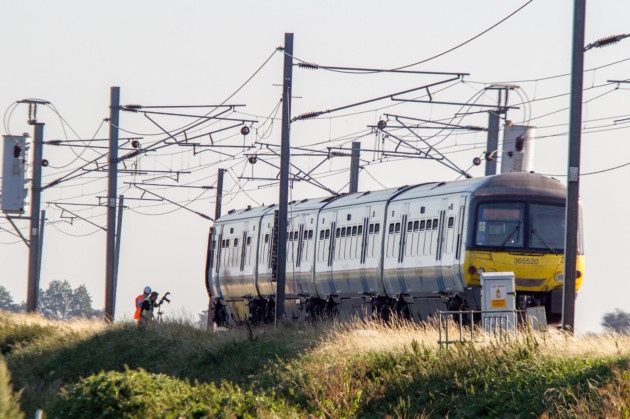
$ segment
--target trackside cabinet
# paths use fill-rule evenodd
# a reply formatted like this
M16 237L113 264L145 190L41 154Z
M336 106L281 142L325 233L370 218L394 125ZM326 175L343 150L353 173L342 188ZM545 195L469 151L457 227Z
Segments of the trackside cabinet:
M481 283L482 291L481 295L482 315L482 324L485 331L489 332L516 331L517 323L515 299L515 276L513 272L483 272L481 275Z

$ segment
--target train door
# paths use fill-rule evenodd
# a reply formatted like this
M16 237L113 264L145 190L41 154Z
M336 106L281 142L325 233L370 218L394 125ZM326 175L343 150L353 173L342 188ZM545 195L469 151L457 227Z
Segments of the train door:
M397 266L398 287L399 293L408 293L408 288L405 276L406 268L406 250L407 246L411 247L411 243L407 244L407 240L409 235L408 227L409 213L409 203L405 203L402 207L401 212L400 231L397 238L398 239Z
M440 206L439 213L437 231L437 239L435 256L436 278L440 291L445 291L444 278L444 269L448 269L449 267L448 261L444 261L444 257L446 245L446 232L448 228L447 214L448 202L448 198L443 198Z
M455 230L456 234L455 241L454 258L453 267L455 280L459 287L464 288L465 282L463 269L464 255L465 244L464 246L464 231L465 221L466 197L462 196L459 200L459 207L457 212L457 216L455 224Z
M318 294L321 298L336 294L332 279L334 263L336 227L336 223L337 211L329 211L320 214L319 231L317 243L317 259L315 263L315 287Z

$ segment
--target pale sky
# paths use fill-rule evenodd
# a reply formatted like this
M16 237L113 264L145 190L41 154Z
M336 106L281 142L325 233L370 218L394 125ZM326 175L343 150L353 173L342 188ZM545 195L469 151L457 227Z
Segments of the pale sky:
M190 137L226 128L212 135L214 144L255 146L245 152L261 155L253 167L238 147L212 150L172 145L120 165L118 194L125 196L116 310L116 319L131 319L134 299L146 284L173 295L164 315L193 318L208 306L203 276L209 223L194 212L214 216L215 190L152 185L149 190L169 200L159 201L131 184L152 182L163 185L215 186L217 169L226 168L224 210L278 202L278 188L269 181L250 178L273 178L277 175L264 144L280 144L280 113L275 111L281 96L283 55L275 49L283 44L285 32L293 33L296 60L337 67L398 68L431 59L407 70L467 73L462 82L440 84L429 91L434 101L496 105L496 91L483 91L493 83L508 83L520 86L510 93L508 120L536 127L534 170L566 182L573 8L570 0L388 1L265 1L214 2L146 0L101 2L31 0L0 3L0 35L3 59L0 68L0 107L3 117L2 134L32 133L26 106L14 102L29 98L47 99L52 107L39 106L37 120L44 123L44 140L107 139L110 86L120 86L121 103L147 106L228 104L240 106L226 117L256 121L245 139L228 121L207 123L188 131ZM624 183L630 174L630 84L607 83L630 78L630 38L605 48L589 50L585 56L584 99L580 193L584 210L586 273L577 301L576 328L578 332L599 331L602 315L617 308L630 312L630 282L621 274L630 224L626 216L630 202ZM40 288L46 289L51 280L67 280L75 287L85 283L97 308L104 308L105 268L106 208L96 206L107 191L106 172L91 171L78 178L46 189L41 199L46 218ZM395 144L372 133L370 127L389 114L463 125L487 126L487 114L476 107L398 102L387 99L292 123L291 145L318 152L360 141L362 150L393 151ZM448 79L446 75L364 74L295 68L293 72L293 115L341 107ZM363 151L359 190L371 190L437 180L455 180L460 175L434 161L384 158L375 151ZM17 302L27 299L28 250L5 219L0 219L0 283L9 289ZM452 161L475 176L484 175L483 166L471 167L472 161L486 150L486 132L427 130L421 134ZM608 36L630 33L630 3L626 0L601 0L587 4L586 44ZM106 152L107 141L73 142L71 146L44 145L44 156L51 164L42 171L44 185ZM122 112L120 137L139 137L143 147L165 139L162 129L174 130L194 122L193 118L152 115L155 124L141 114ZM333 191L347 191L349 160L304 154L291 162ZM291 199L325 196L328 192L299 181L291 191ZM192 108L173 111L201 115L209 109ZM428 99L423 89L404 97ZM28 222L18 221L19 229L27 236ZM496 27L492 27L522 6L520 11ZM209 145L207 134L196 141ZM156 180L168 170L179 172Z

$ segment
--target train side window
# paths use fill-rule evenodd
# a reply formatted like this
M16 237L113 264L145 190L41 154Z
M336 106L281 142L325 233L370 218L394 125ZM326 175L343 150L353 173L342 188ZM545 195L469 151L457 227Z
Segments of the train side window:
M216 248L216 244L217 244L216 240L213 240L212 243L212 250L215 250Z
M407 231L409 232L413 230L413 222L411 221L409 221L407 227Z
M293 232L291 232L293 231L289 232L288 240L291 241L293 241Z
M235 238L234 241L234 247L237 247L238 245L238 238Z
M313 230L309 230L309 232L308 239L311 240L313 239Z
M419 228L420 231L424 231L425 229L426 222L425 220L421 220Z
M448 222L448 228L453 228L454 226L454 217L450 216L452 217L449 217Z
M341 230L341 237L345 237L346 235L346 227L342 227Z
M357 230L357 234L360 235L364 234L363 233L363 225L359 225Z
M326 229L325 232L325 239L329 239L330 237L330 229Z
M247 237L247 246L251 246L251 237Z
M368 232L369 234L373 234L374 232L374 224L370 224L369 226L369 230Z
M413 231L418 231L419 229L419 221L417 220L415 221L414 222L413 227Z
M374 226L374 234L378 234L380 230L380 223L376 223Z
M323 240L324 238L324 232L325 232L324 230L320 230L319 240Z
M439 227L438 226L439 221L436 217L435 219L433 219L432 225L432 229L435 230Z
M339 238L340 236L341 229L340 228L336 228L335 234L335 238Z
M394 230L394 223L391 223L389 226L388 232L389 234L393 234Z
M355 236L357 235L357 226L353 226L352 229L352 235Z
M396 223L395 228L395 233L399 233L401 230L401 223L397 222L399 223Z
M298 240L299 238L299 231L294 231L294 240Z

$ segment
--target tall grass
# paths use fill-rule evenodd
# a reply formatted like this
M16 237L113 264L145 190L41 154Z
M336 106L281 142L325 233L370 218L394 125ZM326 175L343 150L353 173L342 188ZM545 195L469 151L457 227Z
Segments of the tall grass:
M628 417L630 402L630 337L612 334L575 337L564 333L521 331L517 336L500 340L479 333L477 341L451 344L447 350L438 346L438 330L435 326L404 323L386 325L377 322L331 323L316 326L281 326L277 328L239 329L207 334L188 322L171 321L139 327L131 322L108 324L100 322L57 323L0 313L0 345L6 344L6 361L13 378L14 389L21 391L21 407L28 417L41 407L49 417L80 417L91 406L93 417L301 417L494 417Z

